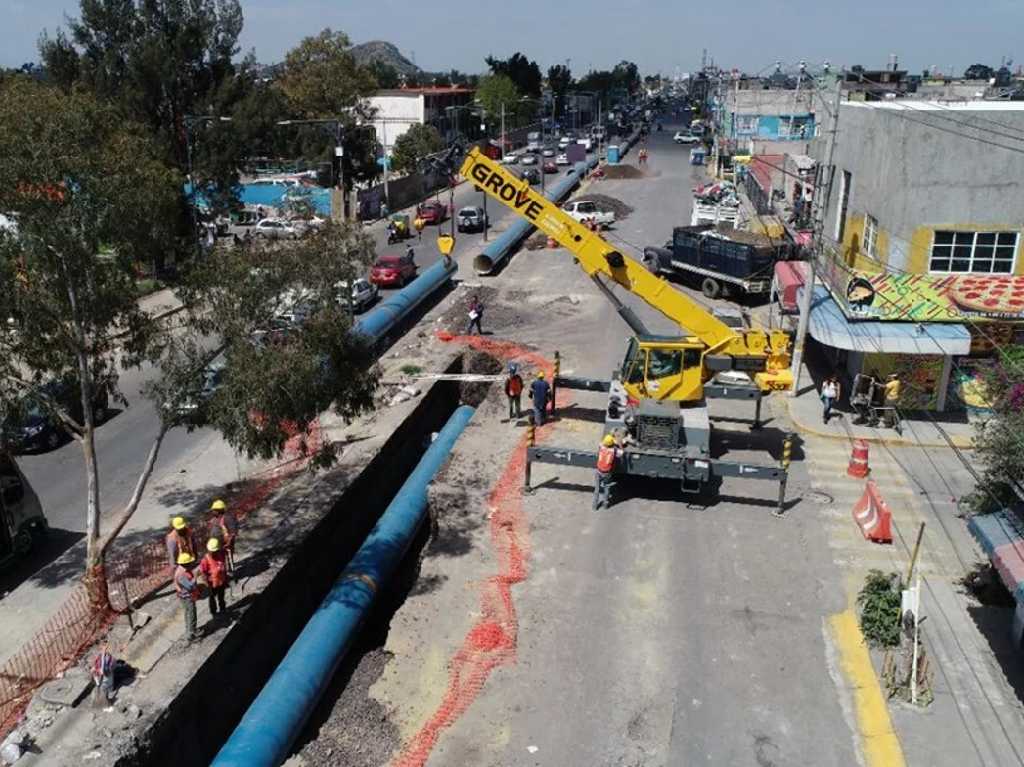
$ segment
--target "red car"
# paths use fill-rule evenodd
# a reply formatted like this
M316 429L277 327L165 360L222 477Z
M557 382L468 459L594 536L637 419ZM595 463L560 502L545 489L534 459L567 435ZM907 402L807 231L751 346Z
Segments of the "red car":
M548 159L550 160L545 160L542 166L542 169L545 174L552 174L558 172L558 167L554 160Z
M379 257L373 266L370 273L370 282L379 286L393 286L402 287L417 276L417 267L412 257L408 255L387 255Z
M439 201L428 201L417 206L417 216L423 220L425 224L439 224L447 218L447 206Z

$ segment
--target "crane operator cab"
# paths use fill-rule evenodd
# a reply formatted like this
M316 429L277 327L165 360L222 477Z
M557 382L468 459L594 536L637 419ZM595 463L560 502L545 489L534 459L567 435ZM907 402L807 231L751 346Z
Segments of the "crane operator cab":
M702 399L703 371L702 356L705 346L698 341L680 337L638 336L630 339L621 369L621 381L629 396L638 400L644 399L680 401L690 401Z

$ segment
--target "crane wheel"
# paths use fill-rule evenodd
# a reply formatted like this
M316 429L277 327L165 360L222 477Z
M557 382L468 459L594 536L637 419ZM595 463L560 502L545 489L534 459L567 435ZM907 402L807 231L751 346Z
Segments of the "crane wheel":
M715 299L720 295L721 289L721 285L715 279L708 277L702 281L701 289L704 296L710 299Z

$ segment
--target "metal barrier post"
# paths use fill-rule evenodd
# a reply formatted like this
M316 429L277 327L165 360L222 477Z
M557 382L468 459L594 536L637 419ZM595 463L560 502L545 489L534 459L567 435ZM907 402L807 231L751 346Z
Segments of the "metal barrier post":
M790 463L793 438L794 434L790 433L786 435L783 444L783 449L781 461L782 475L780 481L778 503L777 509L772 513L776 516L780 517L784 514L785 508L785 495L788 478L788 471Z
M560 352L556 350L554 353L554 358L553 373L551 385L551 414L554 418L556 414L556 403L558 383L557 383L560 372Z
M536 444L536 428L532 411L528 416L527 435L527 449L525 465L524 486L524 492L528 494L532 493L531 480L531 464L529 448Z

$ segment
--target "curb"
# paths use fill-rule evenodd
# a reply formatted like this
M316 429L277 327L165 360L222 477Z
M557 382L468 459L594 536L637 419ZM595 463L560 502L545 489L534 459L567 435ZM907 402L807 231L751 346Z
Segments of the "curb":
M900 446L932 448L947 448L951 445L944 440L938 441L926 441L909 439L904 437L870 436L857 435L855 438L871 443L887 446ZM818 437L840 441L849 441L850 436L823 431L801 422L795 415L791 406L791 399L786 397L786 405L788 416L798 430ZM950 434L950 439L954 447L963 450L974 450L973 439Z

